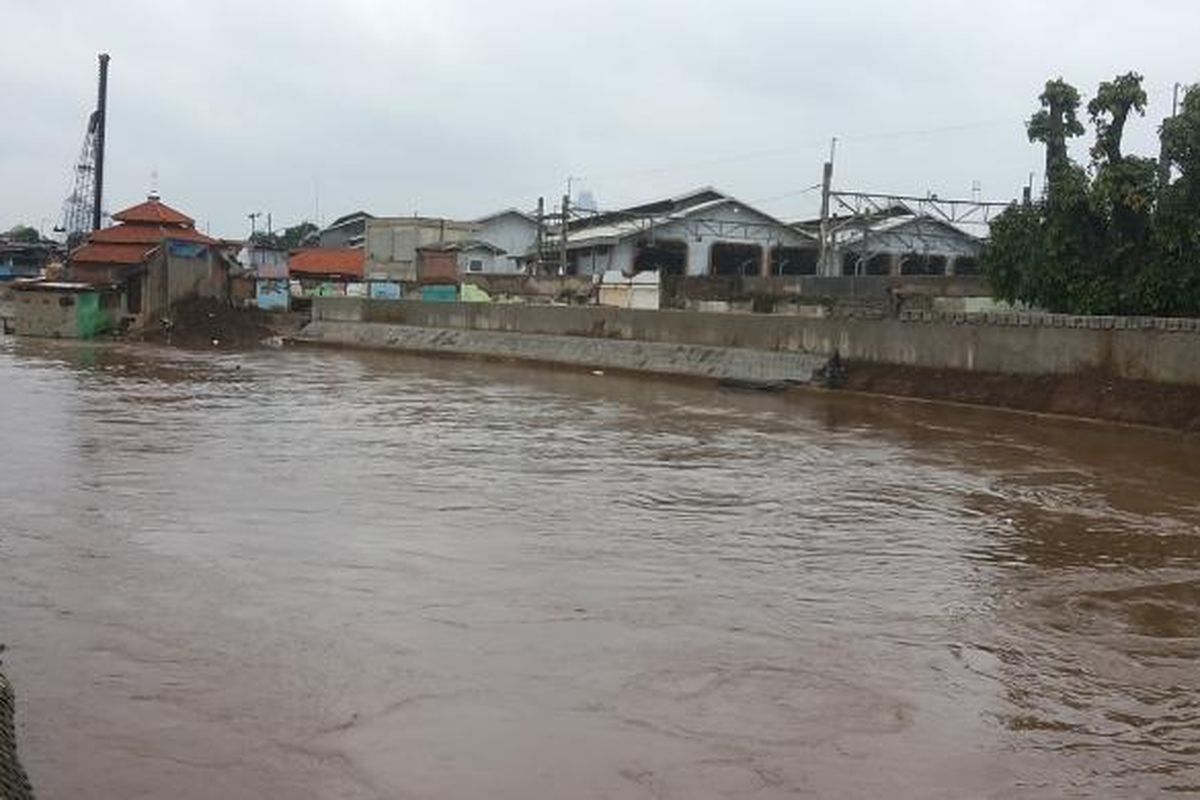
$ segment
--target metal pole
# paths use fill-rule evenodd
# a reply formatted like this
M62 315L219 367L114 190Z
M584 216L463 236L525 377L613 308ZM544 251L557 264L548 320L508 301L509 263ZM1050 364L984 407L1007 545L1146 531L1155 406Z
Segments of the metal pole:
M99 65L99 72L96 129L96 145L94 184L93 191L92 230L97 230L101 228L102 214L103 184L105 152L106 105L108 64L111 57L106 53L102 53L98 55Z
M533 274L541 274L544 270L543 264L544 242L545 204L544 197L539 197L537 203L536 253L533 268Z
M560 229L559 256L559 275L567 275L567 258L568 250L567 246L568 226L570 206L570 196L565 194L562 199Z
M819 272L824 275L833 274L829 263L832 257L830 238L829 221L830 200L833 171L833 163L836 147L836 137L831 141L830 158L823 166L822 192L819 231Z

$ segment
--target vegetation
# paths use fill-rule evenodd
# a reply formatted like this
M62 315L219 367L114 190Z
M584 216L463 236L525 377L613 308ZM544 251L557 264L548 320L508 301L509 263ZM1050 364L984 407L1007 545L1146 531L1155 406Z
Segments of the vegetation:
M319 228L311 222L302 222L296 225L288 227L282 231L269 233L260 231L252 235L251 240L256 244L263 246L274 247L286 250L292 250L305 246L305 240L319 232Z
M1049 81L1039 99L1042 107L1026 124L1030 141L1043 143L1046 150L1046 190L1041 200L1010 206L994 221L983 263L997 297L1061 313L1200 316L1200 86L1188 89L1178 115L1163 122L1160 132L1165 169L1155 160L1122 152L1124 128L1131 114L1144 115L1147 101L1140 74L1129 73L1103 83L1085 109L1096 135L1087 169L1074 162L1068 153L1068 141L1086 132L1077 115L1082 101L1077 90L1060 79Z
M19 224L0 235L10 241L29 244L37 243L41 240L41 236L38 230L32 227L23 224Z

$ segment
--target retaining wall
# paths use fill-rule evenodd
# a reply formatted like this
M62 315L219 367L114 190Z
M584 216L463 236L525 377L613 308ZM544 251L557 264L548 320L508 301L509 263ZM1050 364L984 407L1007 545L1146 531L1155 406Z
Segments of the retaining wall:
M844 359L929 368L1030 375L1066 375L1087 373L1116 378L1200 386L1200 321L1139 318L1066 317L1059 315L1009 314L918 314L889 319L816 319L784 315L632 310L591 306L540 306L493 304L441 304L366 300L359 298L314 298L313 321L383 323L416 327L569 336L829 355L836 351Z

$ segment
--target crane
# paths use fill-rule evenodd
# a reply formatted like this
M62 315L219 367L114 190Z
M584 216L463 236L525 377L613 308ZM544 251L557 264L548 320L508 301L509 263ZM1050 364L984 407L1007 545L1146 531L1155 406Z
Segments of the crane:
M102 215L108 62L110 57L106 52L98 55L99 65L98 96L96 108L89 116L83 143L73 171L72 187L63 204L61 222L55 230L65 235L68 251L78 245L88 233L101 227Z

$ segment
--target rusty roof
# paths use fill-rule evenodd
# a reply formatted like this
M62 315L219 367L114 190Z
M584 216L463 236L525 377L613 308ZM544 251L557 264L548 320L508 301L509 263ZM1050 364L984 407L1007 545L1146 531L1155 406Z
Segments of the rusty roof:
M134 222L192 227L194 223L193 219L163 203L154 194L147 201L122 210L112 215L112 219L122 222Z
M364 251L360 249L336 248L307 248L290 252L288 261L289 271L294 274L321 275L341 275L355 277L362 277L364 268Z
M209 244L217 244L215 240L191 228L170 227L137 223L124 223L119 225L95 231L89 237L89 243L134 244L156 244L165 239L171 239Z
M140 264L159 246L157 242L152 244L142 243L85 243L71 252L69 260L73 263L130 264Z

